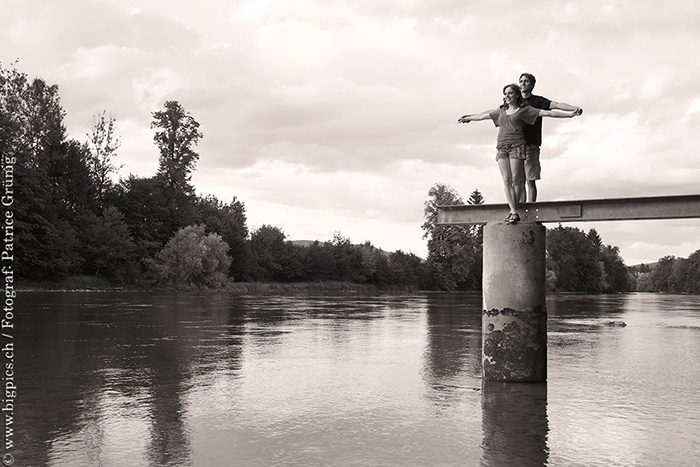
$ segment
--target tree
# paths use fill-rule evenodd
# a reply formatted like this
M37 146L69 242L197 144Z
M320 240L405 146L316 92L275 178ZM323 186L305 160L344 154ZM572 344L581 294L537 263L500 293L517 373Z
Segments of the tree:
M660 258L656 264L640 268L637 280L637 291L648 292L683 293L700 294L700 250L698 250L686 258L677 258L673 256L667 256Z
M255 269L252 273L253 278L257 280L272 280L280 276L283 270L283 258L285 257L287 248L286 243L286 235L280 228L265 224L252 233L250 243L255 266Z
M13 189L14 235L14 251L22 260L16 267L17 276L38 279L54 279L79 272L82 260L73 222L80 212L89 202L89 187L85 183L82 153L79 143L65 140L66 133L63 121L65 113L61 105L57 86L48 84L39 78L30 81L25 74L13 69L0 68L0 146L3 172L5 176L5 188Z
M389 284L405 286L410 289L420 288L423 270L422 262L421 258L411 253L407 253L399 250L389 254L388 267Z
M0 66L0 148L3 156L17 156L17 164L30 168L37 168L41 166L41 157L45 155L52 146L57 146L65 140L66 131L63 122L65 112L61 106L57 85L47 85L45 81L37 78L30 82L25 74L20 72L16 68L6 69Z
M645 287L639 291L671 292L673 288L672 280L673 270L673 266L677 259L675 256L668 255L660 258L647 277Z
M153 121L150 127L157 129L154 137L154 141L160 151L158 175L163 178L168 186L178 192L192 194L194 190L190 183L192 174L199 156L193 149L203 135L199 130L199 123L176 101L165 101L164 110L153 113Z
M600 236L595 229L591 229L586 235L588 239L594 247L599 249L603 247L603 242Z
M304 264L309 278L313 280L331 280L334 276L335 266L335 258L333 254L333 246L329 243L321 243L316 241L303 250L304 254Z
M421 227L424 231L423 239L426 239L430 237L437 226L438 216L438 207L442 205L459 205L464 204L463 200L459 194L451 186L440 183L438 183L431 187L428 192L429 200L424 203L424 217L425 221Z
M86 261L85 271L95 275L95 277L102 276L110 279L123 281L131 278L136 273L134 253L136 250L136 246L121 212L113 206L107 206L101 215L97 216L91 213L85 215L82 220L83 228L79 231L83 248L83 255Z
M683 293L687 291L687 284L689 283L688 270L689 262L683 258L679 258L673 263L671 271L671 276L669 279L669 292L676 293Z
M437 224L438 207L442 205L455 205L464 204L462 199L456 191L447 185L438 183L428 191L430 199L425 202L424 216L425 221L422 227L425 232L424 238L428 238L428 256L427 260L437 286L444 290L465 289L475 289L480 287L481 281L481 246L480 229L473 226L441 225ZM483 201L477 189L472 195L474 201Z
M231 261L228 255L228 245L216 234L205 234L205 225L198 225L181 228L150 263L152 269L161 284L179 289L208 288L219 288L227 282L227 272Z
M362 283L366 281L366 277L364 274L365 269L362 263L362 253L360 249L355 247L349 238L344 236L339 232L335 232L331 244L335 267L334 272L334 280ZM366 265L371 268L371 264Z
M198 197L195 203L195 222L206 224L206 230L220 235L229 246L229 254L232 258L231 267L229 274L238 280L244 278L250 266L250 250L247 242L248 232L245 204L235 197L227 205L213 196L204 197Z
M599 245L594 241L595 235L588 236L582 231L577 228L559 226L558 228L548 230L546 241L547 258L549 266L553 269L556 280L555 285L556 289L562 291L591 293L602 292L605 288L604 268L599 256Z
M619 246L601 245L600 250L600 256L603 266L605 274L606 282L603 292L607 293L626 292L633 290L632 283L632 279L629 271L619 253Z
M91 179L87 162L89 158L89 153L86 147L75 140L69 140L57 145L52 146L48 153L48 177L50 181L51 203L58 217L72 223L85 212L99 212L100 210L97 203L94 186Z
M143 178L132 176L121 181L111 203L123 213L125 221L132 233L140 251L141 257L148 257L164 246L167 242L178 229L174 224L168 208L168 198L164 186L157 177Z
M29 84L26 74L20 72L14 67L8 70L0 65L0 153L4 156L15 156L28 152L30 139L28 122L30 117L29 106L27 99ZM5 164L5 157L3 157L3 168Z
M392 283L391 280L389 266L389 255L379 248L372 245L370 241L367 241L363 244L355 247L359 254L360 266L361 264L360 274L358 277L361 282L373 284L377 286L383 286Z
M700 294L700 250L697 250L688 257L686 261L687 265L687 280L684 286L684 292L695 294Z
M110 175L117 172L121 168L113 164L112 159L117 156L116 150L121 146L121 140L115 133L115 118L104 110L95 114L90 124L90 132L87 134L90 153L88 164L91 178L95 187L97 198L101 204L104 202L105 193L111 186Z
M20 111L24 113L22 117L23 122L26 126L26 131L23 132L27 139L22 145L29 150L29 164L35 166L40 164L39 158L51 149L65 140L66 130L63 122L65 112L60 103L59 90L57 85L49 85L42 79L36 78L22 91L23 107Z
M546 265L547 290L592 293L608 293L627 292L633 289L634 280L619 253L619 248L604 244L600 236L595 229L591 229L587 234L577 228L559 226L558 228L548 230L546 240L546 248L547 252Z
M479 288L480 279L477 275L477 265L480 261L475 237L469 232L468 228L461 226L439 226L434 232L428 243L429 252L427 261L433 273L433 277L438 287L447 291L459 289L472 290Z
M479 261L475 264L478 269L478 276L481 277L483 266L481 259L483 255L483 225L479 224L470 226L470 233L475 237L478 250ZM471 194L467 202L470 205L480 205L484 204L485 200L479 189L475 189Z
M471 194L469 199L468 200L468 204L473 205L479 205L484 204L484 200L483 196L479 190L475 189Z

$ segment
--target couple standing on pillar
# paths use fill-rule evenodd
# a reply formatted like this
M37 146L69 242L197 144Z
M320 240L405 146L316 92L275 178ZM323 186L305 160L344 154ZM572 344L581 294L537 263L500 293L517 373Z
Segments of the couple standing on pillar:
M503 104L498 108L475 114L465 115L458 119L459 123L491 119L499 130L497 138L497 153L496 158L503 181L506 200L510 209L509 215L504 221L508 223L514 223L520 220L517 210L519 203L536 202L537 198L536 180L540 179L540 149L542 138L542 117L563 118L570 118L581 115L583 111L580 107L572 106L568 104L552 101L544 97L531 94L537 80L531 73L524 73L520 76L518 84L508 84L503 89Z

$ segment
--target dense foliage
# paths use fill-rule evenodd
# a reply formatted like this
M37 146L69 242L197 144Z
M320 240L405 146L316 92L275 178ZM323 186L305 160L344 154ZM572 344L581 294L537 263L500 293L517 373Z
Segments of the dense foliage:
M179 230L168 242L162 250L156 254L155 259L149 261L149 265L157 281L164 285L176 288L219 288L225 285L231 260L228 254L229 247L218 234L212 233L206 234L204 225L189 226Z
M686 259L672 256L666 256L662 258L652 267L646 265L642 265L636 269L637 277L637 290L647 292L687 293L694 294L700 294L700 250L697 250Z
M421 228L425 231L424 236L428 241L428 254L427 263L432 281L432 286L445 290L480 290L481 286L482 256L482 226L438 225L437 220L438 206L445 205L457 205L464 204L463 200L453 188L439 183L429 190L430 199L425 202L425 221ZM483 204L483 197L479 191L475 189L469 200L469 204Z
M17 69L0 67L0 146L7 189L14 189L13 216L13 247L17 255L16 274L20 280L53 281L76 275L89 275L136 286L164 286L173 288L220 287L228 281L343 281L416 289L425 281L423 261L414 254L401 252L387 253L367 243L355 246L338 232L331 242L300 245L289 242L281 228L265 225L252 232L248 231L245 205L235 197L227 204L212 196L196 196L190 179L200 155L193 150L203 135L195 118L177 101L166 101L162 110L153 112L154 143L160 151L158 172L153 176L118 179L116 161L120 144L116 119L105 111L98 112L92 119L86 143L67 138L57 85L48 85L40 79L31 80Z
M576 228L560 226L554 229L548 229L546 236L547 264L547 286L549 290L560 291L595 293L626 292L634 290L633 279L619 254L619 248L603 244L597 232L592 228L587 234Z
M338 232L330 242L291 242L281 228L267 224L249 232L245 204L235 197L227 203L212 196L197 196L190 180L200 156L194 149L203 135L195 118L177 101L166 101L162 110L153 112L154 143L160 152L158 173L150 177L118 178L118 151L121 145L116 118L104 110L94 114L85 143L67 137L57 86L38 78L31 80L17 69L0 67L0 140L4 193L12 195L12 229L4 226L6 243L10 241L15 257L15 273L19 280L55 281L74 276L93 276L115 283L143 287L159 286L179 289L224 287L230 280L286 282L342 281L388 288L454 290L480 290L482 270L482 227L437 225L438 206L465 203L453 188L439 183L428 190L423 228L428 248L428 259L400 251L388 253L367 242L358 246ZM547 231L547 277L550 290L599 293L632 291L636 280L639 290L700 293L700 250L687 259L662 258L656 266L628 270L615 247L604 244L594 229L588 233L562 226ZM482 204L485 198L475 189L466 203Z

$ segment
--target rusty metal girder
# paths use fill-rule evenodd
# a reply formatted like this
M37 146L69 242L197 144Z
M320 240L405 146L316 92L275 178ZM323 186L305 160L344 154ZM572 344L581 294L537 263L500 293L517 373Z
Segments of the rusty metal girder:
M554 201L521 204L518 211L522 221L546 223L634 220L669 219L700 218L700 195L678 195L670 196ZM503 222L509 211L507 204L459 205L438 206L438 224L483 224L495 222Z

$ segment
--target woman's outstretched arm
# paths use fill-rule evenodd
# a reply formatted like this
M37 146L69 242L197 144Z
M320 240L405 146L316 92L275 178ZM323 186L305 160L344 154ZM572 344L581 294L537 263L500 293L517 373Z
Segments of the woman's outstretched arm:
M490 114L494 111L493 110L489 110L480 113L464 115L458 119L458 123L468 123L472 121L486 120L490 118Z

